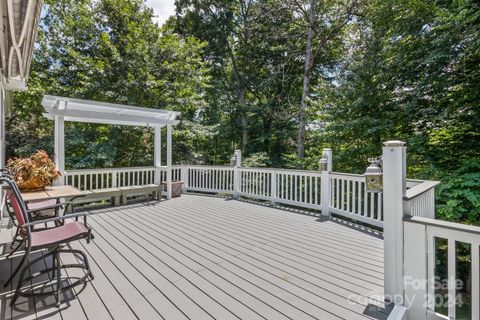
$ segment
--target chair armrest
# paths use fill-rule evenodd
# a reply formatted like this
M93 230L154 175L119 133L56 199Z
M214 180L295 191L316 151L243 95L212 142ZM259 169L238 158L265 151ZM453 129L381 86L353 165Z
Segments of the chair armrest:
M58 203L54 205L50 205L36 208L31 209L27 209L28 213L33 213L41 211L50 209L54 209L61 208L65 206L66 207L73 205L73 203L71 202L67 202L63 203Z
M70 214L62 216L39 220L40 221L35 221L23 224L23 227L29 227L34 226L38 224L42 224L50 222L62 221L68 219L73 219L71 218L79 219L77 218L82 217L84 218L84 222L86 225L86 218L91 214L85 213L72 213L74 214Z

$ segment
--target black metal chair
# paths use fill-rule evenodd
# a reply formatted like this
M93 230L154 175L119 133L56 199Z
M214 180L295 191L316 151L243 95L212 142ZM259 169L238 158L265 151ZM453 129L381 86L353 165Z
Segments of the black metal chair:
M8 284L19 271L20 273L14 296L11 301L12 306L19 296L48 295L55 294L58 306L61 302L61 293L75 286L86 282L89 276L93 281L93 275L90 269L87 256L80 250L71 249L68 244L73 241L84 239L89 243L92 237L91 229L87 224L87 214L74 214L30 222L27 208L23 200L16 184L12 179L2 176L0 182L4 188L17 221L19 232L25 240L26 248L25 253L20 263L6 283ZM32 289L29 291L22 291L22 285L40 276L52 272L52 279L56 278L56 289L49 292L36 292ZM76 281L66 286L62 286L61 275L61 269L68 268L81 268L85 270L85 275ZM51 268L47 268L35 274L24 278L32 265L51 256L53 259L53 264ZM73 254L78 257L81 257L82 263L62 265L59 255L63 253ZM34 226L45 223L54 223L63 222L54 227L42 230L33 230ZM40 257L30 261L30 256L33 251L47 249L50 251ZM75 218L76 221L65 223L65 219ZM83 222L78 221L78 217L83 217Z
M67 202L61 203L56 200L58 199L48 199L32 202L27 204L27 212L29 216L29 221L33 222L36 221L43 220L58 216L62 208L66 212L69 205L72 213L74 211L72 202ZM12 221L16 228L16 232L10 245L11 250L7 257L8 258L18 251L24 242L24 238L20 231L17 221L9 203L5 203L5 207ZM3 178L14 180L10 170L6 169L0 169L0 174ZM47 225L45 224L43 229L47 229ZM16 247L14 243L18 243ZM58 222L59 225L62 222Z

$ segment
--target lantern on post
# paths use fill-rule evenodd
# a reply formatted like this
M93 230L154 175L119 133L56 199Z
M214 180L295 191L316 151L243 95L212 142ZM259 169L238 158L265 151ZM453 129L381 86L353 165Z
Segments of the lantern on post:
M319 161L319 171L327 171L328 169L328 155L325 153L324 153Z
M383 174L381 166L382 162L382 158L369 158L370 165L368 166L364 175L365 179L366 192L382 192L383 188Z
M241 165L241 150L236 149L230 160L230 166L234 167L236 166L240 167Z
M237 155L238 154L234 153L231 158L230 161L230 166L234 167L235 165L236 167L237 161Z

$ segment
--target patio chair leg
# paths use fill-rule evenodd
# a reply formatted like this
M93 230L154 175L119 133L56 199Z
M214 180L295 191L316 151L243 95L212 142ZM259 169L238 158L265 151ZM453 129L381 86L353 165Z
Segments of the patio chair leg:
M11 245L11 247L13 247L13 243L17 241L20 243L12 250L11 251L6 257L6 259L7 259L13 255L21 246L23 244L24 240L23 239L21 240L14 240Z
M56 294L57 304L56 302L57 307L60 306L61 302L61 286L62 288L61 279L61 274L60 257L60 253L58 252L57 251L54 255L57 265L56 266L57 272L56 270L57 282L57 286L56 284L57 290Z
M4 283L4 287L7 287L15 276L19 271L22 267L26 260L26 259L30 252L27 250L21 260L19 264L15 270L13 272L8 280Z
M27 270L29 266L28 264L24 266L25 260L28 255L29 257L30 252L30 248L29 247L26 251L24 258L23 258L21 263L17 269L15 271L7 282L9 283L13 278L18 270L23 266L19 279L17 285L14 296L12 298L10 305L13 306L18 297L20 293L23 282L24 275Z
M56 264L55 258L56 260L56 254L52 254L52 276L51 278L52 280L55 279L56 273L55 274L56 270L56 266L55 262Z
M87 256L86 255L83 251L78 250L78 253L82 255L83 259L83 263L84 263L87 269L87 271L91 280L95 279L94 278L94 276L90 268L90 267Z

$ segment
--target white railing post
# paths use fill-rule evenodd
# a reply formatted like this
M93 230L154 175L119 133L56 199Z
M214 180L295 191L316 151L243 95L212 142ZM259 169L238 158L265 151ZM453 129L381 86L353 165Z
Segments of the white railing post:
M320 192L321 198L321 212L323 216L330 216L330 210L329 212L330 204L330 174L333 169L333 163L332 158L333 154L332 149L328 148L323 149L322 157L326 157L327 161L327 170L323 170L321 174L321 182L320 180L321 188Z
M276 203L277 193L277 174L276 170L272 170L271 174L270 193L271 203L274 204Z
M408 310L408 315L409 319L422 320L427 320L427 272L427 237L426 226L422 224L408 223L404 223L404 246L409 250L405 251L404 260L404 270L405 306Z
M401 141L389 141L384 143L383 148L383 197L384 219L384 289L385 299L393 301L403 305L404 293L403 287L404 265L403 221L404 215L403 202L403 198L406 188L406 150L405 143Z
M240 187L241 183L240 182L241 178L241 174L240 169L238 166L234 166L234 174L233 179L234 177L233 192L233 197L236 199L240 198L239 197Z
M181 175L181 181L183 181L182 189L182 193L186 193L188 188L188 182L189 184L188 177L188 167L186 166L181 166L180 168L181 172L180 177Z
M117 171L115 170L111 170L112 180L112 188L116 188L118 186L117 177Z
M236 199L240 198L239 197L240 188L241 184L241 173L240 169L241 165L241 159L242 155L241 154L241 150L235 150L234 155L234 156L236 160L234 164L234 184L233 197Z

